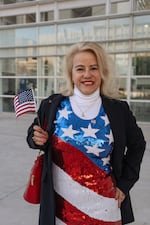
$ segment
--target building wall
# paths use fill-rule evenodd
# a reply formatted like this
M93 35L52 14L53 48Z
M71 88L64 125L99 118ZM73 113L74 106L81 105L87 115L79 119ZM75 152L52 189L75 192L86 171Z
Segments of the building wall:
M63 62L63 58L69 46L77 42L84 41L94 41L104 46L110 54L114 62L119 89L121 99L127 100L138 120L144 122L150 122L150 26L150 0L88 0L84 1L80 0L56 0L58 1L48 0L27 1L19 0L0 0L0 112L7 112L14 111L13 104L14 95L19 91L28 88L33 88L38 104L44 98L54 92L60 92L64 87L65 83L62 66Z

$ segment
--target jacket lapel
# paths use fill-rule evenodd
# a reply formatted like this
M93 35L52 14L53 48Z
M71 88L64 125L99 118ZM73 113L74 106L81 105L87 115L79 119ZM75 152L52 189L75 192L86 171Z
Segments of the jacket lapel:
M126 137L125 132L126 134L125 121L123 115L123 110L119 102L119 101L111 99L105 98L107 97L102 97L102 101L104 109L108 117L112 131L114 139L114 145L111 159L112 163L113 170L116 178L119 178L121 175L122 162L124 155L126 143Z
M111 127L114 139L115 144L117 141L117 137L116 139L118 131L117 128L118 130L117 123L117 113L115 111L114 106L114 102L113 102L114 100L109 99L103 96L102 97L102 103L105 111L107 115L110 122L110 127Z

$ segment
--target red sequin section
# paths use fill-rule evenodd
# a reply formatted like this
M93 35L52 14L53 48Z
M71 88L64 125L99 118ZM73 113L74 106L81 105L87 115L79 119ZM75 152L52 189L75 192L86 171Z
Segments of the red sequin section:
M55 164L65 171L68 174L76 181L82 185L101 195L105 197L114 198L115 194L115 192L114 179L90 160L84 153L67 143L55 136L53 136L53 145L55 148L53 153L53 157Z
M57 207L56 208L56 216L62 221L66 224L69 225L120 225L122 224L121 221L109 222L102 221L95 219L91 218L87 215L79 210L75 207L65 200L60 196L57 193L56 196L56 203Z

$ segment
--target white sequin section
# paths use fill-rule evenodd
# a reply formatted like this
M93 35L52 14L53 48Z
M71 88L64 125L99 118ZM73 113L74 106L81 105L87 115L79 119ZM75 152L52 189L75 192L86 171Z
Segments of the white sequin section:
M81 211L93 218L106 221L117 221L121 219L120 209L118 207L118 203L114 198L110 198L99 195L91 190L81 185L77 182L75 182L72 178L56 165L54 163L53 166L53 172L54 188L56 192L73 205Z

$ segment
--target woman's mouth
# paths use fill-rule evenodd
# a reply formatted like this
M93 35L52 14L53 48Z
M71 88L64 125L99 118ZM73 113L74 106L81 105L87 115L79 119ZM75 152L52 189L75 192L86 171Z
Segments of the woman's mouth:
M94 82L92 81L84 81L81 83L87 86L93 85Z

